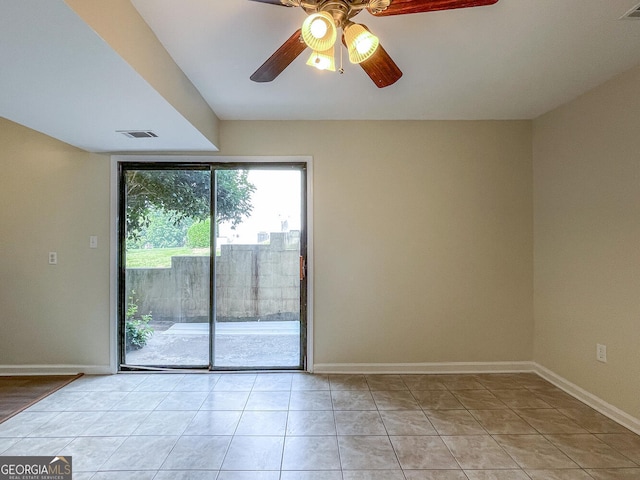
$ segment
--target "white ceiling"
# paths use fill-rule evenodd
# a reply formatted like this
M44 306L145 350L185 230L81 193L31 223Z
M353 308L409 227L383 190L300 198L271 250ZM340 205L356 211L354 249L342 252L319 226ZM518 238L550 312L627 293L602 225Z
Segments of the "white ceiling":
M377 18L363 12L353 19L370 27L405 74L395 85L379 90L359 67L345 62L345 74L319 72L305 65L305 52L272 83L252 83L248 77L299 27L305 17L303 10L243 0L131 0L133 4L177 63L220 119L270 119L532 119L576 97L617 74L640 64L640 20L619 20L622 15L638 4L639 0L501 0L494 6ZM214 151L214 146L62 0L0 0L0 115L89 151ZM115 132L126 129L153 130L159 138L134 140Z
M305 17L304 10L242 0L131 0L178 65L186 74L221 119L532 119L574 98L615 75L640 64L640 20L618 20L640 0L500 0L496 5L438 12L375 18L365 11L353 19L370 27L405 75L393 86L379 90L358 66L346 62L344 74L317 71L305 65L309 50L296 59L274 82L263 84L251 82L248 77L300 26Z
M157 92L127 63L61 0L0 0L0 116L89 151L131 152L142 151L213 151L217 148ZM152 130L159 137L146 139L128 138L117 130Z

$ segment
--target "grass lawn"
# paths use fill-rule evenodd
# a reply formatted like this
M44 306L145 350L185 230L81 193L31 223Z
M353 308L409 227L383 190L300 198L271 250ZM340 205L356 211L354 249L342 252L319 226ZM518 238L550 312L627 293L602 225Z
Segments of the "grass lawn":
M176 248L138 249L131 249L126 252L126 268L139 268L162 267L169 268L171 265L171 256L204 256L209 255L209 248L201 248L193 249L185 247L178 247Z

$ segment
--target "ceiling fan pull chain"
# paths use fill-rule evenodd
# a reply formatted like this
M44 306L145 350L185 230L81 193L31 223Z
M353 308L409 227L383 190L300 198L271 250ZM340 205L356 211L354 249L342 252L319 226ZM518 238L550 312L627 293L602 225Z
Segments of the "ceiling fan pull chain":
M339 71L338 69L339 74L344 74L343 61L343 49L339 47L340 55L340 66Z

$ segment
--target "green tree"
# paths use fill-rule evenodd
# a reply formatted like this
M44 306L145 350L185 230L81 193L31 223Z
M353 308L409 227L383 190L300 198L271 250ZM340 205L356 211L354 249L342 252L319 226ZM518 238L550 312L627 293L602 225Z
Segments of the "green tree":
M149 225L140 227L136 238L129 237L127 240L127 249L135 249L144 248L148 246L152 248L160 248L183 247L185 244L188 227L193 223L193 219L185 219L176 223L172 220L172 216L164 211L151 206L148 213Z
M257 188L248 181L248 171L244 170L219 170L217 173L217 208L218 212L217 223L228 221L232 223L232 228L234 228L242 222L243 218L248 216L253 209L251 197Z
M203 221L209 217L211 192L210 171L206 170L131 170L126 173L126 216L127 238L132 239L139 238L142 230L150 227L153 209L163 211L174 225L178 225L187 219ZM256 187L248 181L248 170L218 170L217 175L217 222L229 221L235 228L252 210L251 197Z

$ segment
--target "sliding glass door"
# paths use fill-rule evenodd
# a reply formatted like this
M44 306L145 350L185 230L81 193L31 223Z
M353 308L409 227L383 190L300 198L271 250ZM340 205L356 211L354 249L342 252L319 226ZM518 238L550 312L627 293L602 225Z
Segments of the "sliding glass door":
M304 321L301 322L301 260L305 244L301 234L303 230L302 203L304 174L300 168L279 169L267 169L258 166L248 170L228 169L216 170L217 211L228 210L223 205L235 194L234 185L241 184L240 177L244 178L252 190L251 202L241 219L226 219L218 223L216 239L215 277L214 368L246 368L251 367L300 368L302 364L302 347Z
M122 165L121 169L120 222L120 332L122 364L143 367L208 367L210 363L211 277L211 250L208 243L208 234L211 215L211 186L212 172L208 166L144 165Z
M175 164L121 163L119 169L119 328L121 369L205 368L214 369L300 369L304 367L306 332L306 288L305 269L306 245L305 210L306 180L304 164Z

